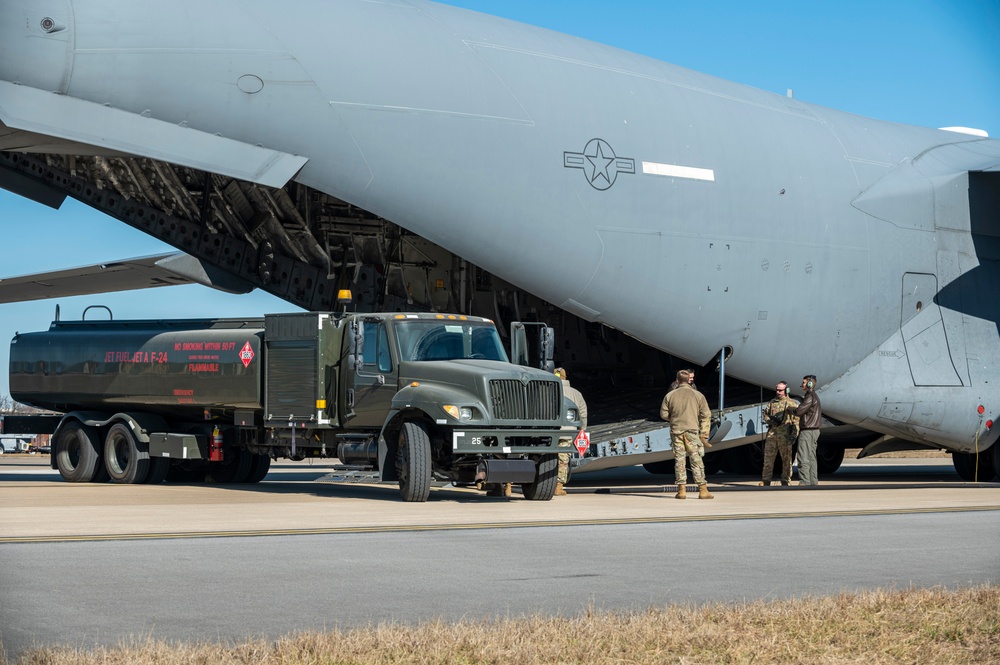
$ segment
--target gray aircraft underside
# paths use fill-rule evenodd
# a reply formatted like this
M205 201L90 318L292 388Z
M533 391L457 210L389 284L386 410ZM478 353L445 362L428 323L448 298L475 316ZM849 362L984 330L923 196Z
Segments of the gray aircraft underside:
M442 289L441 305L465 310L479 272L492 274L583 320L607 324L653 347L701 365L725 350L727 373L759 386L816 373L826 414L889 435L961 452L987 448L998 436L985 425L1000 413L1000 304L1000 140L890 123L823 108L566 35L421 0L274 2L259 0L177 0L167 3L7 0L0 16L0 186L53 206L71 195L225 272L217 281L231 291L263 288L307 309L335 309L336 286L364 278L378 284L368 306L384 305L377 294L396 289L408 299L416 282L405 271L430 274L422 243L450 252L446 287L418 284L429 302ZM396 260L399 276L384 269Z

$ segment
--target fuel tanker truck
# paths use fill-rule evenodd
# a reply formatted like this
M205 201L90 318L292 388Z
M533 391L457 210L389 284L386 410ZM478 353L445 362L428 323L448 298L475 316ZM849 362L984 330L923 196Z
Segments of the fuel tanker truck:
M553 373L510 363L493 322L478 317L435 314L364 314L297 313L267 315L262 319L53 321L48 331L15 335L10 346L10 389L13 400L63 414L5 423L5 431L22 430L52 434L51 465L69 482L159 483L165 480L206 480L219 483L258 482L267 474L272 459L337 458L349 468L371 470L380 481L397 483L403 501L426 501L433 481L461 483L517 483L528 500L549 500L555 492L560 429L582 425L574 403L563 395L561 380ZM524 335L514 334L515 357L523 355Z

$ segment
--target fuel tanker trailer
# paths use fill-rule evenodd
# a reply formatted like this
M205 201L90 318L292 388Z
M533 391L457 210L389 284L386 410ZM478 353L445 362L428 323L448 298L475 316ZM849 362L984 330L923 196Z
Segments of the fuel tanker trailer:
M363 314L295 313L248 319L53 321L48 331L15 335L10 346L10 391L16 401L63 414L59 416L7 418L4 429L52 434L51 463L66 481L137 483L205 479L219 483L258 482L266 475L272 459L336 458L352 468L373 471L379 480L398 483L403 501L426 501L433 481L519 483L526 499L547 501L554 495L557 473L557 450L562 426L581 427L575 404L564 396L560 379L550 372L510 363L493 322L478 317L436 314ZM523 326L513 326L515 357L525 357ZM551 337L539 345L551 360Z

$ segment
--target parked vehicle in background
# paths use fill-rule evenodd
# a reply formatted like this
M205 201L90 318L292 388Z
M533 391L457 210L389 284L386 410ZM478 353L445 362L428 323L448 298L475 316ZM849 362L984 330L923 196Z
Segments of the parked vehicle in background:
M29 453L34 447L35 437L31 435L0 435L0 454L8 453Z

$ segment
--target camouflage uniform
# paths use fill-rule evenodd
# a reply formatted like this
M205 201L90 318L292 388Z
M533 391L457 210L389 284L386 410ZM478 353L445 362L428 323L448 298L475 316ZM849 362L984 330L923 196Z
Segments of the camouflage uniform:
M798 433L798 418L792 414L787 412L787 408L799 406L797 402L786 394L773 399L764 407L763 416L768 428L764 448L764 460L761 479L763 483L769 484L772 478L775 458L776 453L780 455L782 463L781 478L782 485L788 485L791 479L792 463L792 447Z
M679 487L687 484L686 460L690 456L690 463L694 480L699 489L707 485L702 457L703 446L702 437L707 438L710 430L711 414L705 397L690 385L683 384L666 394L662 402L660 413L662 419L670 421L672 446L675 460L675 482Z
M582 424L583 429L586 429L588 421L588 411L586 403L580 391L570 386L570 382L566 379L562 377L562 382L565 396L569 398L576 404ZM570 453L559 453L558 458L558 474L557 481L564 484L568 481ZM576 436L577 428L573 426L563 426L563 430L568 433L572 432L571 438L560 438L558 447L573 447L573 440Z

